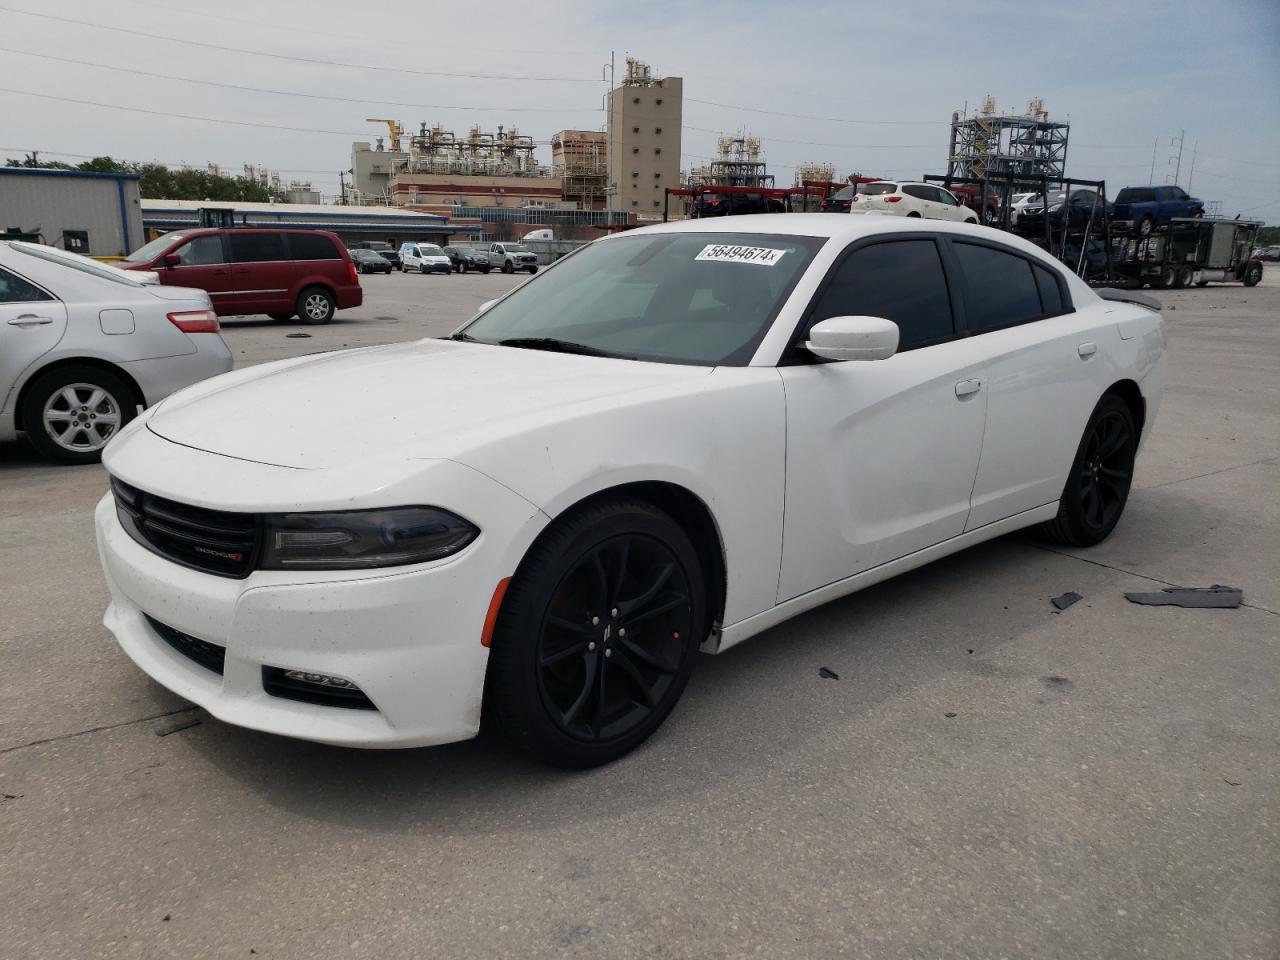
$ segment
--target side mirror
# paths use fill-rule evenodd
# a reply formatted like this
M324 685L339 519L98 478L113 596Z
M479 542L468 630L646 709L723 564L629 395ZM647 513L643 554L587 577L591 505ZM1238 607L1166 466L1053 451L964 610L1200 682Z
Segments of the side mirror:
M809 338L804 347L812 353L826 359L843 361L852 360L880 360L889 358L896 353L899 342L899 328L895 322L882 318L866 316L842 316L829 318L816 324L810 329Z
M164 256L162 260L162 265L165 267L175 267L181 264L181 257L175 253L171 253Z
M500 298L494 298L483 303L479 306L477 313L483 313L497 303Z

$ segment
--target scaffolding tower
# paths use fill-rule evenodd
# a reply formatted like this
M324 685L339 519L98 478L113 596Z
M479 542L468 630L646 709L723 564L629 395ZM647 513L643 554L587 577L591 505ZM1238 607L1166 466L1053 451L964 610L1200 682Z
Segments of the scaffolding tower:
M760 138L739 135L734 137L721 136L718 141L718 155L708 166L692 169L690 177L690 186L711 185L772 189L775 185L775 177L767 172L767 165L763 158Z
M546 171L538 167L534 154L535 144L532 137L521 135L515 128L505 129L499 124L496 133L482 131L479 126L473 126L466 136L460 137L438 125L429 127L422 122L419 133L410 137L407 159L395 161L395 171L416 174L515 176L546 176Z
M997 114L995 98L989 95L984 99L980 112L970 116L955 112L952 117L948 177L959 178L1014 180L1031 183L1043 180L1056 181L1064 178L1070 123L1050 121L1041 99L1030 100L1023 115Z

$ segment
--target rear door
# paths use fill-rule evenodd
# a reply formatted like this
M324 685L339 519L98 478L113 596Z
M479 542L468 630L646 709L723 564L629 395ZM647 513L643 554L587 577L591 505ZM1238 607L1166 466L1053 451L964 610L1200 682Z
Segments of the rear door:
M15 388L21 374L58 343L66 331L67 313L65 306L53 294L12 271L0 266L0 402L0 410L12 414L11 406L16 396Z
M232 267L232 282L227 313L233 315L289 312L294 308L290 295L291 272L287 260L287 250L284 237L279 231L257 230L231 230L226 235L229 247Z
M987 414L985 436L966 529L972 529L1058 500L1089 415L1111 379L1106 353L1117 332L1100 308L1073 309L1066 284L1058 270L995 242L953 239L946 242L951 267L958 277L965 305L964 322L972 344L986 359Z
M180 258L180 264L170 267L161 267L157 271L163 284L174 286L193 287L207 291L215 310L222 314L224 305L229 304L232 290L232 267L228 259L223 234L206 234L195 237L171 252Z
M803 330L828 317L850 315L879 316L899 324L899 353L884 361L804 362L780 367L787 402L787 435L784 549L778 596L779 603L963 533L981 450L985 417L984 358L971 339L957 334L950 291L934 236L914 233L906 238L855 243L824 280L804 321Z

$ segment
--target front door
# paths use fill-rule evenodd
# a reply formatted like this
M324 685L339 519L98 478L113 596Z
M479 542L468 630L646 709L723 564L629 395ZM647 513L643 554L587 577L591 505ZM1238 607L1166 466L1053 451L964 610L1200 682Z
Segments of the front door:
M178 255L180 261L177 265L157 267L157 272L165 285L200 288L209 293L215 311L224 312L221 308L228 304L232 289L231 265L228 261L222 234L206 234L197 236L169 253Z
M879 316L896 322L900 332L899 352L888 360L809 363L781 366L787 405L787 443L784 547L778 597L779 603L963 533L981 452L986 409L985 360L970 339L957 337L949 290L936 240L929 234L855 245L824 282L805 321L805 328L830 316Z

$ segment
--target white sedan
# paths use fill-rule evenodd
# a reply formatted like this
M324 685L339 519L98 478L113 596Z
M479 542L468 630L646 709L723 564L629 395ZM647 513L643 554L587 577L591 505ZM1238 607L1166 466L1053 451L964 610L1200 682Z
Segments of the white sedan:
M946 220L974 224L978 222L977 212L965 206L950 191L929 183L877 181L857 185L848 210L852 214L880 213L907 217Z
M112 490L96 508L97 535L112 600L104 620L128 655L157 681L230 723L309 740L371 748L436 744L474 736L484 715L516 743L555 764L585 766L613 760L651 735L676 704L700 650L716 654L800 612L977 543L1029 525L1080 548L1106 539L1124 511L1138 443L1150 430L1162 388L1165 330L1158 312L1101 297L1029 242L981 228L880 217L777 214L667 224L597 240L489 305L451 337L298 358L237 371L183 392L143 415L106 450Z
M126 272L79 255L38 244L0 241L0 440L11 440L21 431L44 456L63 463L89 463L98 459L105 444L133 417L138 407L156 403L177 389L231 369L233 358L219 334L218 320L205 290L155 285L155 274Z

